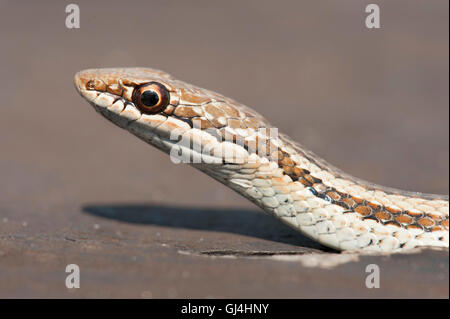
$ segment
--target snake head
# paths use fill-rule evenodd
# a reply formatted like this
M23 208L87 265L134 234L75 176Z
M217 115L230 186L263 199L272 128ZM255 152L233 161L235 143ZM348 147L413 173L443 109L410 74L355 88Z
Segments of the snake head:
M79 93L100 113L115 124L127 130L147 142L172 155L178 153L181 149L173 150L173 145L179 145L192 162L192 157L201 155L202 159L214 160L221 163L237 161L244 164L252 152L258 148L259 137L259 148L268 141L266 132L260 133L269 126L264 118L249 108L217 93L182 82L162 71L146 68L115 68L113 69L91 69L78 72L75 76L75 85Z

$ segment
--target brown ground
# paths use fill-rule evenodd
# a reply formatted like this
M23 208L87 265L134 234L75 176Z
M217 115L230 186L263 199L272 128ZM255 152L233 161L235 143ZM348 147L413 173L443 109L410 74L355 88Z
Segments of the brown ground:
M448 1L377 1L381 8L381 30L369 30L364 27L365 1L312 1L241 1L164 3L132 2L79 3L81 10L81 30L65 29L65 2L0 2L0 98L0 297L201 297L265 297L284 298L341 297L449 297L448 251L428 251L416 254L361 258L329 268L307 267L311 257L277 258L266 254L323 252L323 248L304 238L268 216L241 197L191 167L172 164L168 157L102 119L76 92L71 81L75 72L88 67L145 66L163 69L181 79L224 94L255 108L284 132L345 171L372 182L417 191L449 194ZM81 267L81 289L65 289L65 265L73 263ZM381 268L381 289L365 289L365 267L374 262ZM324 252L332 260L337 256Z

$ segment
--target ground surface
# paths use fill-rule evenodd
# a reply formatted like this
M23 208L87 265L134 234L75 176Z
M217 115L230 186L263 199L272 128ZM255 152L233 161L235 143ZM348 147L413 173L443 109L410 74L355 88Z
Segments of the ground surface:
M347 172L379 184L425 192L448 194L449 157L448 58L448 1L412 1L380 2L382 29L370 31L364 27L364 4L360 2L284 2L262 1L213 4L207 1L189 5L110 2L106 5L80 2L81 29L66 30L64 4L0 2L1 73L0 89L0 297L134 297L138 298L231 297L311 298L322 297L449 297L449 251L426 251L407 255L377 256L336 255L295 233L228 189L188 166L172 164L168 157L103 119L76 93L71 80L76 71L89 67L148 66L163 69L179 78L222 93L255 108L282 131ZM81 271L81 289L68 290L65 286L66 264L79 264ZM381 274L380 289L366 289L366 268L368 264L378 264Z

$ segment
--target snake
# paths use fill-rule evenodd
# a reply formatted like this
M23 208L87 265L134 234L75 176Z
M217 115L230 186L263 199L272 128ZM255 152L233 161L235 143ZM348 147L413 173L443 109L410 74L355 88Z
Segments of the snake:
M392 253L420 247L449 247L449 206L448 195L439 195L408 191L377 185L354 177L333 166L272 126L268 120L251 108L218 93L179 80L165 72L151 68L135 67L131 68L110 68L88 69L76 73L74 80L75 86L80 95L92 105L96 111L113 123L167 154L174 163L188 163L230 188L294 229L324 246L340 251L368 251Z

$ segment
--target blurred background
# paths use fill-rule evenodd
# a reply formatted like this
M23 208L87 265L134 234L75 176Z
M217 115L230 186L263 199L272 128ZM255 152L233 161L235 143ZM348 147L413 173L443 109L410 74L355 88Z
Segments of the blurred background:
M248 251L273 250L299 251L305 247L316 252L324 249L260 214L251 203L189 166L172 164L168 157L102 118L77 93L73 84L74 73L85 68L144 66L161 69L184 81L218 92L254 108L283 132L344 171L375 183L408 190L445 194L449 192L449 66L448 1L376 1L381 10L381 29L367 29L365 7L373 1L116 1L76 2L80 8L80 29L66 29L66 1L19 2L0 0L0 268L0 296L37 296L230 297L334 296L347 296L337 283L335 291L323 288L299 290L300 283L307 286L293 264L278 266L270 261L258 262L259 274L248 260L234 262L233 274L226 262L194 257L180 257L179 250L199 253L216 249ZM71 292L63 287L64 265L70 262L84 265L87 289ZM448 295L448 258L447 254L447 285L427 291L431 295ZM271 292L257 285L267 274L272 274ZM156 281L145 277L148 269L155 271L169 270ZM387 296L393 289L382 292L362 292ZM341 275L352 273L353 269L342 268ZM247 278L246 289L238 287ZM227 283L223 283L224 274L228 274Z

